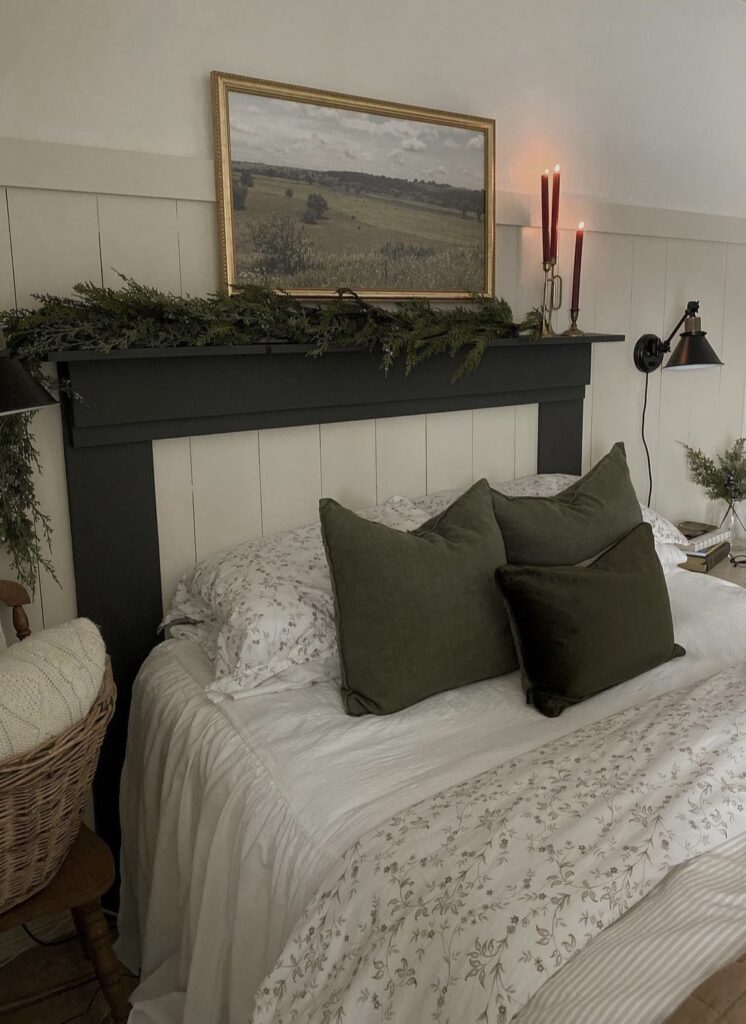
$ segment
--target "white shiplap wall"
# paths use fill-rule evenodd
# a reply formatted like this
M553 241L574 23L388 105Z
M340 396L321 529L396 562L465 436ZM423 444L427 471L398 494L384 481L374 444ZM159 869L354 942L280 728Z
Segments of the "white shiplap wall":
M168 604L178 578L197 560L237 543L315 521L320 496L333 497L352 508L370 507L395 494L414 495L467 485L485 475L496 481L536 471L538 412L537 405L470 411L462 411L373 420L274 429L156 441L153 446L164 606Z
M646 483L639 429L643 379L631 363L633 341L646 330L665 334L689 298L701 299L704 325L726 365L723 369L651 376L648 433L655 469L654 505L672 518L707 515L708 505L700 490L688 481L680 440L715 449L742 434L746 359L746 304L742 299L746 270L746 221L618 206L568 196L562 206L570 224L583 213L588 223L581 302L581 327L627 334L627 343L596 346L585 411L584 462L586 468L617 439L625 440L637 491L644 496ZM154 446L165 592L172 586L176 573L192 559L244 538L314 519L319 494L330 493L355 506L368 505L394 492L415 493L457 485L485 475L495 481L534 470L536 410L517 408L430 416L159 442ZM29 143L4 148L0 139L0 306L29 305L35 292L69 293L75 281L91 280L117 286L117 271L178 293L206 293L218 287L215 212L202 162L63 146L67 159L55 162L59 147ZM45 409L36 419L43 469L38 490L55 526L54 561L62 587L43 577L32 612L33 625L51 624L75 614L75 597L58 411ZM541 278L536 202L522 195L498 195L497 289L520 315L539 301ZM567 277L573 231L561 231L561 257ZM0 577L11 574L0 551ZM174 198L163 197L170 181Z

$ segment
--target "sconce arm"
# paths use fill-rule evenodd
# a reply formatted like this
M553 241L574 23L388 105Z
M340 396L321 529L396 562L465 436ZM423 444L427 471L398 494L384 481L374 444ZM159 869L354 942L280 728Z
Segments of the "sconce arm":
M699 302L691 299L687 304L686 309L665 341L662 341L656 334L646 334L640 337L635 346L633 355L635 364L638 370L647 374L658 369L662 363L665 355L671 351L671 342L681 327L688 318L697 315L699 310Z

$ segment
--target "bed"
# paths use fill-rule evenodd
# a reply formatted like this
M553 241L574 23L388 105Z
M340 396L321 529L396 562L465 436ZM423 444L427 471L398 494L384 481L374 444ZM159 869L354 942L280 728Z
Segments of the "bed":
M65 455L78 610L102 625L120 695L95 786L96 824L113 849L119 846L117 802L132 683L136 676L120 805L123 832L119 955L142 975L133 999L133 1024L213 1024L396 1020L514 1020L522 1024L660 1021L705 977L744 953L744 775L742 674L746 651L746 593L678 569L668 577L678 640L689 654L549 720L525 705L516 674L444 692L392 717L350 719L344 714L337 682L216 703L207 694L215 669L204 649L182 635L153 648L172 554L172 511L187 538L198 533L192 463L179 457L195 437L368 420L374 422L440 413L536 405L536 471L577 474L582 468L583 404L595 344L624 340L619 336L588 335L570 339L501 338L489 344L478 372L453 383L450 357L432 359L415 374L381 374L375 356L354 348L309 361L307 348L279 343L261 347L64 354L59 370L70 385L63 400ZM459 815L486 869L500 876L494 889L478 867L462 913L439 929L429 926L433 908L417 903L425 889L442 891L441 918L462 896L447 863ZM574 856L536 889L531 881L556 852L538 837L558 807L589 837L563 835ZM594 804L590 781L615 807L614 782L623 788L635 774L636 804L614 819ZM604 866L625 872L640 843L634 899L622 904L613 877L599 878ZM488 888L510 948L503 963L495 932L479 934ZM393 885L404 895L402 924L389 930ZM505 799L531 810L536 825L503 813ZM473 995L496 983L499 997L480 1010ZM427 444L410 468L429 483ZM356 934L338 916L333 893L343 894ZM525 856L515 858L510 829L521 827ZM336 481L353 472L356 453L346 451ZM273 473L298 473L296 453ZM462 486L466 475L454 464L454 477L439 486ZM573 877L580 884L580 899L563 899ZM645 797L658 784L662 812ZM498 450L504 441L487 434L486 451ZM390 484L378 486L376 446L376 500L390 493ZM263 533L282 528L262 513ZM212 509L211 530L220 535L219 510ZM494 846L483 840L496 819ZM651 827L660 841L644 849ZM183 468L187 483L172 492Z
M124 837L120 956L131 967L142 965L142 983L133 995L133 1024L259 1021L384 1020L376 983L393 985L396 1020L448 1020L449 990L470 1019L522 1022L661 1021L709 974L746 951L746 830L743 755L746 709L740 693L746 650L746 592L717 580L676 569L667 575L677 637L689 653L548 720L526 706L515 674L449 691L389 717L347 717L335 682L215 704L204 695L213 667L202 649L186 639L169 639L148 656L135 686L121 803ZM545 895L519 879L523 866L491 851L485 860L507 887L516 877L515 907L494 907L522 937L498 971L493 934L478 923L479 913L464 895L448 940L452 956L443 956L444 931L431 937L416 909L399 928L385 958L378 956L393 881L401 893L453 884L442 858L454 831L451 814L491 813L497 788L519 802L539 799L551 759L550 799L536 804L522 854L539 878L542 863L557 861ZM609 897L565 899L551 911L559 932L547 935L545 916L550 900L599 867L592 845L613 842L602 858L607 867L625 852L612 846L617 835L640 845L642 868L634 907ZM606 763L658 780L666 776L665 814L645 822L641 790L620 821L603 820ZM552 807L566 798L575 851L562 858L538 840L545 826L552 832ZM600 770L597 791L575 816L569 803ZM481 992L497 983L507 991L479 1016ZM682 743L669 754L656 729L674 737L686 710ZM370 946L348 950L353 922ZM350 912L350 922L337 920L332 891ZM490 826L492 838L526 826L516 817L504 833ZM670 838L641 849L655 831ZM368 919L377 903L375 937ZM339 964L334 978L325 976L330 964Z

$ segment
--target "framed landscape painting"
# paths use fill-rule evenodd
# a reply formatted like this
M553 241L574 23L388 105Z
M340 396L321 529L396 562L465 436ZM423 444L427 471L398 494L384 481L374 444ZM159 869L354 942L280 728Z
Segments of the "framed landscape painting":
M244 284L265 284L301 297L324 298L346 287L367 298L390 299L420 296L443 300L494 295L494 120L380 101L221 73L212 71L215 128L217 193L223 285L230 291Z

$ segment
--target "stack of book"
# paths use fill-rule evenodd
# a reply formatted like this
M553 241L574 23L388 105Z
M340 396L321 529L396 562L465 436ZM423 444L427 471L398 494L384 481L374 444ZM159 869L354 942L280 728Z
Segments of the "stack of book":
M684 549L688 559L682 567L696 572L707 573L731 553L731 541L730 529L712 524L690 521L685 521L677 525L689 542L688 546Z

